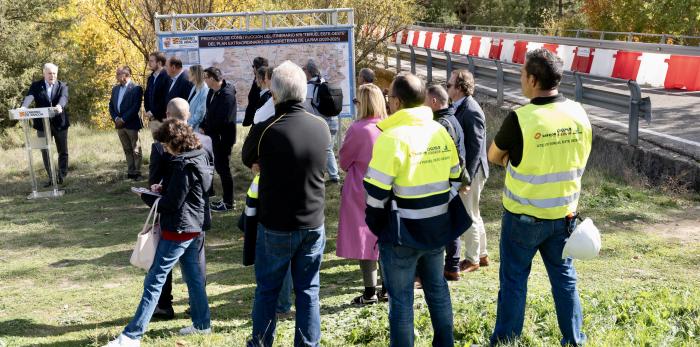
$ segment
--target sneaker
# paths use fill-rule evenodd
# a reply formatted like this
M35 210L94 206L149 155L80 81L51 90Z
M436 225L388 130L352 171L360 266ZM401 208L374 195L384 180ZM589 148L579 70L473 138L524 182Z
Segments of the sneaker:
M172 307L166 308L162 308L158 306L157 306L152 316L153 318L157 318L163 320L169 320L173 319L175 315Z
M136 339L132 339L125 335L124 334L120 334L116 339L111 341L107 344L102 347L139 347L140 345L140 340Z
M367 298L363 295L361 295L356 297L351 301L351 304L361 306L369 305L374 304L378 302L378 296L376 295L371 296L373 297Z
M233 205L231 204L227 204L222 201L215 203L211 203L210 208L211 206L211 211L216 212L226 212L233 209Z
M179 330L179 334L182 335L186 335L201 334L206 335L211 334L211 328L203 329L198 329L193 326L189 326L187 327Z

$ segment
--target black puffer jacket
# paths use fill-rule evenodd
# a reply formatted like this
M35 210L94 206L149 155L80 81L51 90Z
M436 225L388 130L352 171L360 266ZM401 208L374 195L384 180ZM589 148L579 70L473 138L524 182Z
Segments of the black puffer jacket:
M160 224L162 229L178 233L189 232L202 232L205 219L205 206L207 202L205 195L212 182L214 169L210 164L206 152L202 149L176 155L171 161L171 173L166 190L163 194L158 206L158 212L161 213ZM153 195L141 194L142 200L152 207L156 199Z

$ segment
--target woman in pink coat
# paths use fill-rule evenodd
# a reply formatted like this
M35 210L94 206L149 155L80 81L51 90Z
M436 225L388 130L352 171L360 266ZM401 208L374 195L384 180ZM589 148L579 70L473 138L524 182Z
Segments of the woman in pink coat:
M357 119L346 132L344 141L339 152L341 168L347 173L342 189L338 230L336 255L340 257L359 260L365 289L363 294L353 299L352 303L362 305L375 303L378 301L376 289L377 285L378 251L376 245L377 239L365 223L365 209L366 203L363 182L372 154L373 144L381 132L376 126L377 122L386 117L385 101L381 90L375 84L366 84L359 87L358 94L358 110Z

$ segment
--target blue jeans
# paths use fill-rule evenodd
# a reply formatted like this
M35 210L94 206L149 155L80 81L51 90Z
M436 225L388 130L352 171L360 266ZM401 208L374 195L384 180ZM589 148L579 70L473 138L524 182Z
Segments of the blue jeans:
M331 141L326 151L327 153L327 169L330 180L339 180L339 174L338 167L334 153L334 147L339 129L339 117L323 117L326 121L329 127L331 135Z
M501 342L508 342L521 335L525 312L528 278L530 273L532 260L538 249L546 268L551 285L559 327L563 337L561 345L582 345L587 337L581 332L582 322L582 311L576 286L577 277L572 258L562 259L562 251L569 233L575 226L575 220L567 226L565 219L553 220L537 220L527 215L518 215L505 211L502 220L500 247L500 268L499 273L500 285L496 324L491 340L491 345Z
M325 243L325 231L323 226L313 229L305 229L290 231L277 231L266 228L259 222L256 243L255 273L257 284L252 314L253 326L252 340L248 341L248 346L272 346L276 325L276 304L283 284L284 278L291 264L291 271L296 300L296 320L294 346L319 346L321 333L320 326L320 306L319 301L320 269Z
M292 289L291 264L284 278L277 302L276 313L287 313L291 311L292 301L291 293Z
M200 262L200 250L204 242L204 237L203 233L191 240L181 242L164 240L159 241L153 263L144 280L144 292L134 317L122 333L132 339L140 339L145 332L158 302L162 288L168 274L179 260L183 274L183 278L188 288L189 300L192 321L195 328L200 329L210 328L210 313L205 286L205 275L202 271L202 266Z
M390 346L414 346L414 314L413 310L414 292L414 281L416 274L420 276L434 331L433 346L449 347L454 345L453 328L453 316L449 289L443 274L444 247L430 250L420 250L403 246L395 246L388 243L379 243L380 259L384 285L388 289L389 299Z

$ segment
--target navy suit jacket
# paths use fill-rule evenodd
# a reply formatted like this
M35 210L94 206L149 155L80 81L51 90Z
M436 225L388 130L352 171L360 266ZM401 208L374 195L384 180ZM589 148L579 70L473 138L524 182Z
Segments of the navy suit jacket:
M171 100L178 97L183 99L187 101L193 86L193 83L189 81L188 74L186 71L183 71L175 81L171 89L169 84L168 86L169 90L167 94L165 104L167 104Z
M142 125L139 113L143 95L143 91L142 87L131 82L127 86L120 106L118 108L117 106L120 84L113 87L109 104L109 109L110 115L113 121L120 116L125 123L125 128L135 130L141 129Z
M480 165L483 169L485 179L489 176L489 170L486 151L486 131L485 116L483 111L477 101L471 96L467 96L455 111L455 116L462 127L464 133L465 157L465 166L472 179Z
M35 108L51 107L59 105L63 108L63 112L55 115L50 119L50 124L52 128L52 131L59 131L68 128L70 124L66 107L68 100L68 87L63 81L56 81L52 91L52 96L47 95L46 85L43 79L32 83L26 95L27 97L32 96ZM34 130L44 131L43 122L41 119L32 120ZM28 107L32 102L26 103L28 104L23 103L23 107Z
M157 77L154 84L154 78L153 73L148 77L146 91L144 99L144 108L146 112L151 112L156 120L163 121L165 117L165 113L167 104L166 98L171 80L164 68Z

